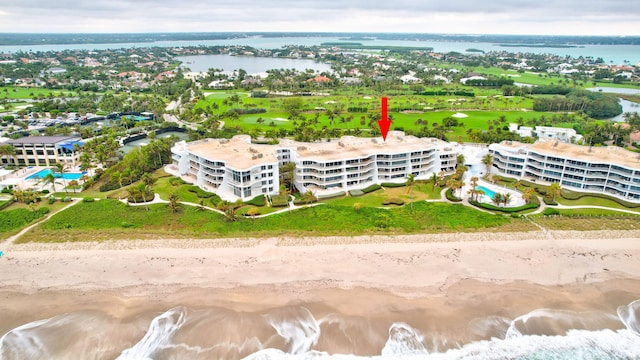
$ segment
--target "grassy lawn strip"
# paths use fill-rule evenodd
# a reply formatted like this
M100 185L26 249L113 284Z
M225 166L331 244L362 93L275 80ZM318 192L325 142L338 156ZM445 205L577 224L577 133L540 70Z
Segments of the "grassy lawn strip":
M486 214L460 205L420 202L414 204L412 209L407 206L388 210L364 207L358 211L351 207L326 205L303 209L258 219L240 219L234 222L227 222L222 215L208 211L199 211L194 207L185 207L173 215L165 204L150 205L147 212L144 207L129 207L117 201L108 199L95 202L81 203L53 216L46 222L33 229L18 242L54 242L166 237L177 238L233 237L296 236L383 234L427 232L472 231L480 229L514 230L523 228L519 220L513 220L504 216Z
M14 234L27 225L49 213L49 208L43 207L34 211L24 208L17 208L13 210L0 211L0 239L3 239Z
M573 230L578 231L601 230L633 230L640 229L640 216L626 213L597 209L580 209L564 210L558 210L559 215L548 216L538 215L533 216L534 221L544 227L551 230Z

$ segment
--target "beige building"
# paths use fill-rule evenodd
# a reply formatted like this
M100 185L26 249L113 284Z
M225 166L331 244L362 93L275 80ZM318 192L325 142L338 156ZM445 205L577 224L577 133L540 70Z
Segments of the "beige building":
M414 174L416 179L426 179L433 173L454 171L456 166L456 153L449 143L436 139L407 136L402 132L390 131L385 142L380 138L359 138L348 136L329 142L305 143L284 139L277 145L252 144L249 135L239 135L229 139L208 139L190 143L182 142L176 144L172 149L174 164L182 177L208 191L215 192L223 199L233 201L237 199L247 200L261 194L275 195L279 192L279 167L289 162L296 163L294 184L300 192L312 191L319 196L354 189L361 189L371 185L387 182L401 183L406 181L408 174Z
M14 146L15 152L14 156L5 155L1 157L2 165L7 165L17 163L19 167L30 166L51 166L57 163L63 163L69 166L78 166L80 151L77 151L77 147L83 145L80 137L74 136L30 136L17 139L11 139L2 144Z

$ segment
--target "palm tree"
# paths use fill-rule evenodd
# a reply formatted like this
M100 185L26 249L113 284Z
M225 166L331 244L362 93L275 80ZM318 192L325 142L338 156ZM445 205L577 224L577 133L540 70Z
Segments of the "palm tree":
M522 199L528 204L533 196L535 191L534 188L527 188L523 190L522 195Z
M504 203L505 207L510 203L511 199L511 195L510 193L506 193L502 195L502 202Z
M317 200L313 192L309 190L303 194L302 199L305 204L308 204L313 202Z
M295 173L296 169L296 164L293 162L289 162L280 167L280 172L282 179L282 183L286 183L288 182L289 187L289 191L292 193L294 190Z
M51 184L53 185L53 191L51 192L55 192L55 176L51 173L48 174L42 178L42 181L45 186Z
M554 199L561 194L561 187L559 183L555 182L551 184L548 189L549 195L551 196L551 200L552 202L556 200Z
M413 200L412 191L415 184L415 174L411 173L407 175L406 185L408 188L408 193L410 197L411 202L410 203L410 208L412 208Z
M178 211L180 206L179 201L179 197L177 193L173 192L169 194L168 199L169 201L168 206L171 212L171 213L175 213Z
M433 172L430 180L432 181L432 193L435 189L436 184L437 186L438 180L438 175L434 172Z
M8 156L10 157L12 161L14 166L18 164L15 160L15 151L12 145L3 145L1 146L0 147L0 158L4 156Z
M496 192L492 198L492 202L497 206L501 203L502 203L502 194L497 193Z
M464 167L465 158L463 154L458 154L456 158L457 163L457 167Z
M486 174L488 175L493 162L493 157L491 154L487 154L482 158L482 162L486 167Z
M473 200L476 201L477 201L478 190L476 189L478 185L478 180L480 179L476 176L472 176L474 177L471 177L470 182L471 189L469 191Z
M64 176L65 170L65 164L60 162L59 162L55 164L54 165L57 171L62 179L65 192L65 194L69 195L68 194L68 191L66 183Z

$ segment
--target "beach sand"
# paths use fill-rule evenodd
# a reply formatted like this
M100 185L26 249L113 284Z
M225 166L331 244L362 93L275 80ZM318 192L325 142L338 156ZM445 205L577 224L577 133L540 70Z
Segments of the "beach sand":
M501 314L505 316L517 316L537 308L554 305L578 311L598 309L615 312L615 307L640 298L640 231L603 232L540 231L517 233L470 233L351 237L194 240L159 240L9 245L0 261L1 310L0 334L27 322L45 318L67 311L99 310L121 319L134 314L163 311L172 306L219 306L240 311L256 311L298 303L356 316L370 314L381 306L391 306L401 312L430 319L429 326L441 326L458 318L466 324L474 315Z

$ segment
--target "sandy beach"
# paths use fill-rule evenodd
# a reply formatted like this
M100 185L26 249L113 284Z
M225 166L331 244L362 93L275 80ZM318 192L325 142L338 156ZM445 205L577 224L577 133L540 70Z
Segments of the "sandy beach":
M118 319L147 314L146 321L172 306L221 307L238 311L259 311L302 303L316 315L337 312L351 316L366 316L378 313L392 321L422 319L426 325L420 330L445 329L468 341L470 319L479 316L499 316L515 317L538 308L550 307L582 311L603 311L615 313L615 307L640 299L640 231L594 232L541 231L517 233L480 233L345 237L189 240L142 240L78 243L9 245L0 261L0 309L5 315L0 326L0 334L27 322L50 317L68 311L100 311Z

